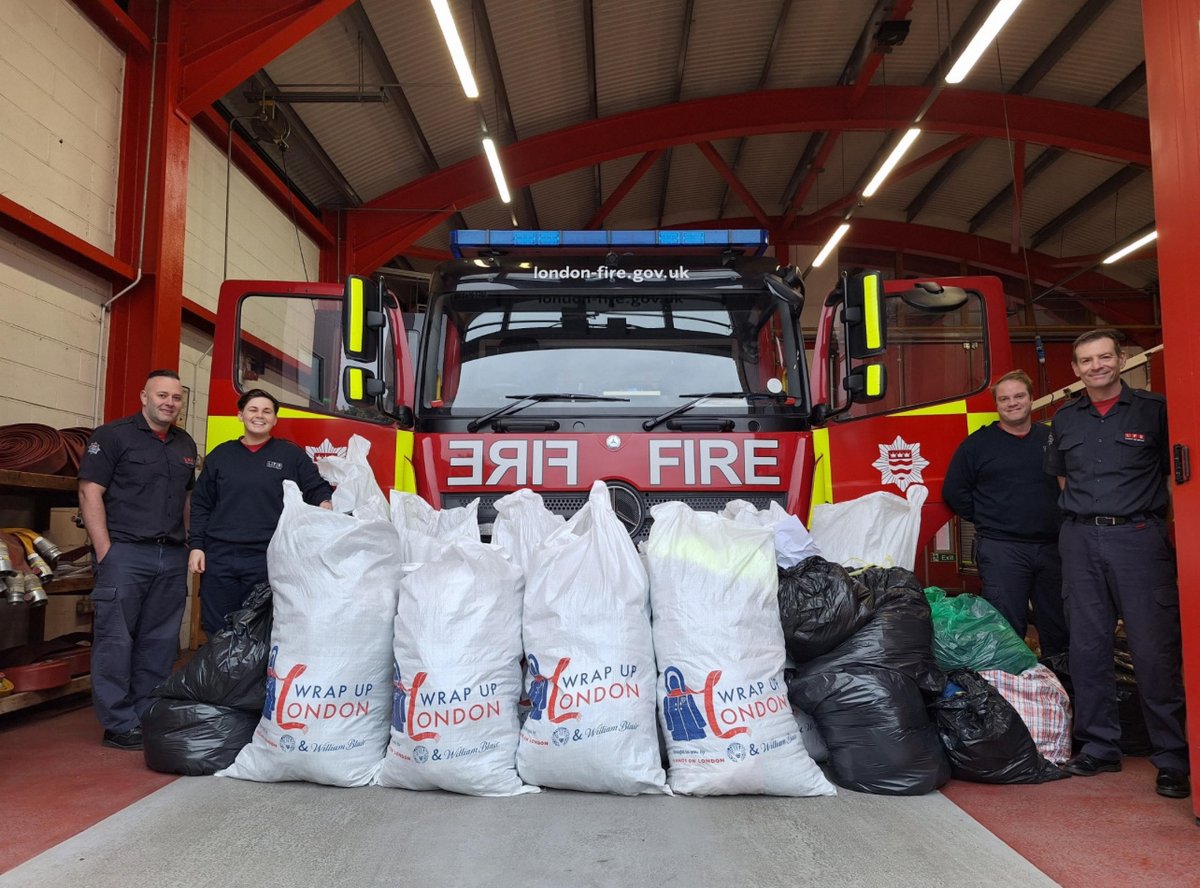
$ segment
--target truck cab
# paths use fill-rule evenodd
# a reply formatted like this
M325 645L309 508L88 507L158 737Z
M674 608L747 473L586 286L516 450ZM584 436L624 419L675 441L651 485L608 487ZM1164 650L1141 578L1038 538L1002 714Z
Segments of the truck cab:
M886 282L878 272L851 274L807 312L800 273L763 256L765 232L457 232L453 247L460 256L435 272L425 298L413 354L402 300L375 280L351 277L344 285L228 282L223 289L213 367L208 448L232 436L237 392L266 387L282 401L280 432L309 447L315 459L343 447L353 432L372 440L372 462L381 484L418 493L437 507L461 506L478 497L482 531L488 533L496 500L521 486L534 488L554 512L574 513L597 478L607 483L618 513L635 539L648 534L651 506L672 499L709 511L741 498L763 508L773 501L807 521L812 505L922 482L931 489L923 535L931 539L951 516L940 502L940 481L954 448L973 427L995 418L987 386L1009 368L1003 292L994 278Z

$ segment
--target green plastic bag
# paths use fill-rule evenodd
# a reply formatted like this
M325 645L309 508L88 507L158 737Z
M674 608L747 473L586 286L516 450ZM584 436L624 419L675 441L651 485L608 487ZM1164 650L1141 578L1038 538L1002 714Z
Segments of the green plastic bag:
M1035 654L1016 633L1004 617L986 600L973 594L962 594L950 598L941 588L931 587L924 590L931 608L934 632L933 653L938 667L947 672L955 669L986 670L1001 670L1013 674L1019 674L1035 666L1037 662Z

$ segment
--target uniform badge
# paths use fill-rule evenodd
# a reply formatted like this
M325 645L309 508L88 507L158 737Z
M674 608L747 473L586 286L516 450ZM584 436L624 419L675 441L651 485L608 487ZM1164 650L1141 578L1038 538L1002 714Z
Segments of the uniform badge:
M1146 436L1144 433L1130 432L1125 432L1123 436L1124 440L1128 442L1142 444L1146 442Z
M87 449L88 454L93 455L97 454L101 451L101 447L99 443L94 441L90 443Z

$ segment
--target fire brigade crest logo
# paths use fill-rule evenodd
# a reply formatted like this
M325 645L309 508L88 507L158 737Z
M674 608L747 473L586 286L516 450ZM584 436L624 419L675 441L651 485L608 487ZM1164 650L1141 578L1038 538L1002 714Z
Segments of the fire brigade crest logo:
M879 458L871 464L881 473L881 483L885 485L896 484L903 493L910 485L923 483L922 471L931 463L921 456L920 443L907 443L899 434L892 443L879 445Z
M348 448L344 446L340 447L333 445L327 437L321 444L315 447L306 445L305 449L309 457L315 462L330 456L347 457Z

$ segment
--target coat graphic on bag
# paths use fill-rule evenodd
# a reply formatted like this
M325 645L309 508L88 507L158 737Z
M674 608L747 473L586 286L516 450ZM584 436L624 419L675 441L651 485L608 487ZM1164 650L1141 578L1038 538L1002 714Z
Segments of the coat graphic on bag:
M262 716L268 720L273 720L276 697L276 692L278 675L275 668L279 645L273 645L270 652L267 672L264 705Z
M535 720L541 720L543 712L546 706L548 697L547 681L546 677L540 674L540 665L535 655L529 654L527 658L529 671L529 683L528 696L531 707L528 717Z
M371 682L348 684L334 684L316 683L300 684L296 681L308 670L307 664L295 663L282 677L276 667L279 645L274 645L270 654L267 673L263 718L276 723L279 729L287 731L296 730L304 732L310 728L309 721L341 721L370 715L370 695L374 686Z
M405 730L405 710L407 691L402 682L402 678L398 663L394 664L393 685L393 700L392 727L402 734Z
M705 721L693 697L696 692L688 688L681 670L673 666L666 669L663 676L667 692L662 701L664 721L674 740L681 741L702 739L706 738Z

